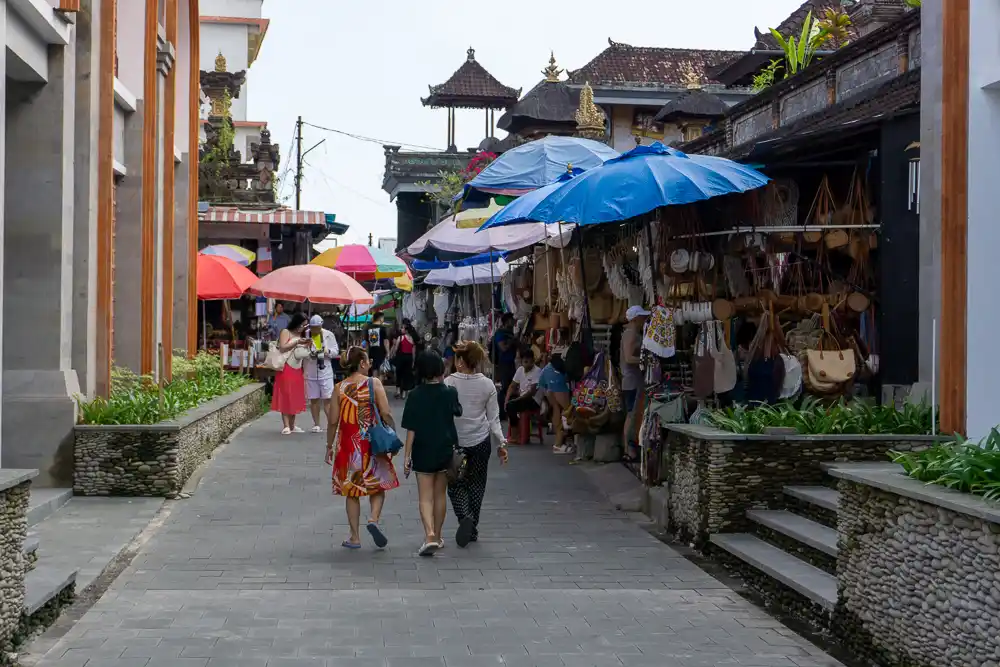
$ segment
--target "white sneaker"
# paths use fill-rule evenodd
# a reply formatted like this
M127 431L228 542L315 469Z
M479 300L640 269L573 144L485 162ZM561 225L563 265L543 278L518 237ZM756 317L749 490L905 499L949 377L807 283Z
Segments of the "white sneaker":
M293 432L287 427L286 427L282 429L281 434L282 435L289 435Z
M321 433L323 430L321 426L317 425L311 429L312 434L313 433Z
M425 557L429 557L433 556L436 551L440 548L437 542L429 542L422 545L418 551L418 555Z
M299 434L304 433L304 430L297 426L291 430L292 433Z
M575 450L571 447L566 445L559 446L554 446L552 450L553 454L562 455L566 455L573 454Z

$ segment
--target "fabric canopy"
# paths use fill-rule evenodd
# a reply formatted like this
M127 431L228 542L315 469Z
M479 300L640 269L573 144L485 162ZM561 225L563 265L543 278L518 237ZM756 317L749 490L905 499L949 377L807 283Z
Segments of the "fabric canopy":
M430 271L424 279L425 284L444 286L462 286L498 283L509 269L507 263L502 259L492 265L456 266Z

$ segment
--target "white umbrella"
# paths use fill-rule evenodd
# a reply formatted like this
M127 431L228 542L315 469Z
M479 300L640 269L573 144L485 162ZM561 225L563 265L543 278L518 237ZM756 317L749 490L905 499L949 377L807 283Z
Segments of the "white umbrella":
M453 253L461 255L471 255L494 251L514 251L543 242L554 247L565 247L571 240L574 225L548 225L541 223L531 223L497 227L480 231L475 228L461 228L453 215L445 218L406 249L411 256L416 257L427 251L436 257L441 253ZM448 261L449 257L439 257Z
M425 284L444 286L461 286L490 284L499 282L506 273L509 267L503 259L493 264L487 264L468 267L452 266L442 269L431 270L424 279Z

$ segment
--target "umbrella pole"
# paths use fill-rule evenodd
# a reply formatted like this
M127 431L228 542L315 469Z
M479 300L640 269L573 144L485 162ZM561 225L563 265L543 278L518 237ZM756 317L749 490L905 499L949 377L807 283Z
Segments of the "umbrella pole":
M207 351L207 318L206 301L202 300L202 344L202 349Z
M582 229L578 226L577 230L578 238L578 249L581 266L581 279L584 297L584 318L581 324L584 336L583 341L586 348L591 350L592 346L592 334L590 324L589 295L587 289L587 284L585 264L583 249L583 234Z
M654 252L653 238L651 231L651 226L652 222L645 225L646 231L647 241L649 248L648 254L650 266L650 274L652 282L653 304L650 305L656 306L658 301L656 289L656 273L655 268L656 264ZM661 228L660 232L662 235L663 231Z

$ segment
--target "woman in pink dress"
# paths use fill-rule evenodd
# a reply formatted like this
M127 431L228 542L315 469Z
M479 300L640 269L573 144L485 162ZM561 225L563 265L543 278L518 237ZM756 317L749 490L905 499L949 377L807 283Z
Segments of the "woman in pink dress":
M393 428L394 423L384 388L379 378L368 378L371 362L365 350L359 347L352 347L342 359L342 364L348 375L334 390L328 431L326 463L333 466L332 483L334 495L345 497L346 510L350 527L350 536L341 545L348 549L360 549L360 498L369 497L370 511L367 529L378 549L384 548L389 542L378 524L387 491L400 486L391 458L387 455L372 455L368 431L375 422L373 403L376 404L383 422Z
M271 410L281 413L283 425L282 436L304 431L295 425L296 416L306 411L305 385L302 366L303 359L309 355L309 338L304 336L307 322L305 316L296 312L291 318L287 328L280 331L278 345L279 351L288 355L283 369L276 374Z

